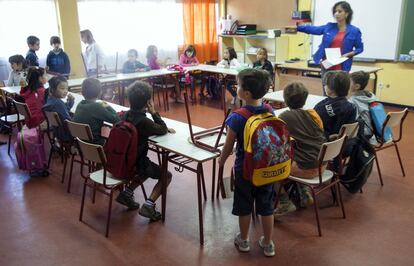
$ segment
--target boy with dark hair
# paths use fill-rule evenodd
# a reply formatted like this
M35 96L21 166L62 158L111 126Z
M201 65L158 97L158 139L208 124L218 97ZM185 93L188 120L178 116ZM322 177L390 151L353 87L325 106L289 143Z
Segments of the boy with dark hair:
M330 135L339 133L340 128L344 124L354 123L356 119L356 107L346 99L350 86L350 82L349 73L342 71L330 71L325 74L325 84L324 88L328 97L317 104L314 109L322 119L326 137L329 138Z
M235 181L234 200L232 213L239 217L239 223L240 233L237 234L234 243L240 252L248 252L250 249L250 242L248 238L250 219L254 203L256 204L256 213L262 216L262 223L264 235L259 239L259 244L264 250L265 256L274 256L275 252L275 248L272 239L274 218L273 217L273 201L274 195L273 184L256 187L249 181L243 178L244 140L244 130L247 119L238 113L234 112L226 119L227 129L226 139L219 162L220 166L224 166L226 160L233 150L234 143L237 139L236 158L234 167L235 175ZM237 95L247 103L244 107L254 114L257 114L269 112L268 108L262 103L262 98L267 92L269 88L269 75L265 70L249 69L245 69L240 72L237 77L238 83Z
M350 91L351 95L349 101L356 106L357 114L357 118L362 118L366 125L364 128L364 135L370 139L373 135L373 128L369 109L369 105L374 102L379 101L374 94L370 92L365 90L369 80L369 74L363 71L353 72L350 76L351 80L351 86Z
M307 178L313 178L318 175L318 157L321 146L325 141L323 126L322 121L318 114L313 109L307 110L302 109L306 102L308 95L308 91L302 83L295 82L288 85L283 92L284 101L290 109L284 112L279 116L287 125L290 135L295 141L295 146L293 162L291 168L291 175L296 177ZM279 204L274 212L276 217L296 210L296 206L290 201L286 193L282 193L279 197ZM305 187L300 187L301 205L306 206L312 203L313 199L309 190Z
M137 60L138 56L138 53L136 49L130 49L128 52L128 60L124 63L122 71L122 73L131 73L138 72L149 71L150 69L150 67L145 65Z
M74 122L86 124L90 126L93 136L93 143L101 145L105 144L105 139L101 135L101 129L106 121L113 124L119 122L120 120L113 108L109 106L106 102L96 102L101 93L101 84L99 80L94 78L88 78L83 81L82 86L82 94L85 99L79 103L76 109L73 119Z
M36 51L38 51L40 47L40 39L35 36L31 36L27 37L27 44L29 48L29 50L26 55L26 59L28 66L39 66L38 57L36 54Z
M128 86L127 95L131 109L123 115L123 120L132 123L137 129L138 136L137 159L137 169L138 173L137 178L120 193L116 200L130 209L138 209L140 205L134 200L134 190L149 178L158 180L157 184L155 185L151 194L139 210L139 214L150 219L150 221L157 221L161 219L161 213L156 210L155 203L162 193L162 184L160 179L162 172L161 167L153 162L147 157L148 149L148 138L153 135L165 135L167 132L174 133L174 129L169 129L157 111L155 111L152 99L152 88L147 82L138 81ZM171 182L172 173L168 172L167 179L167 185ZM146 117L147 111L151 114L152 120Z
M68 78L69 76L71 67L70 66L70 61L68 55L61 48L61 41L59 37L57 36L52 36L50 40L50 45L54 48L49 53L47 57L46 64L49 72L53 74L59 74L64 76Z

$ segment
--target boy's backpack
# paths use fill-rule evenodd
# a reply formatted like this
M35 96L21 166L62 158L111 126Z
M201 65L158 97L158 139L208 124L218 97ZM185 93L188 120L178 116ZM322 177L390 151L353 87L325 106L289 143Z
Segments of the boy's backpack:
M369 104L369 109L372 121L374 133L378 141L381 138L382 128L387 115L382 104L378 102L373 102ZM384 141L386 142L392 139L392 132L391 128L387 126L384 130Z
M345 156L349 157L349 161L345 168L344 174L340 176L340 180L346 189L351 193L355 193L359 191L363 186L366 182L372 171L373 166L375 157L374 153L374 149L367 138L364 135L364 122L362 119L358 119L359 125L359 129L357 137L348 140L346 145L345 152Z
M292 153L289 134L286 124L272 114L272 108L266 104L267 112L256 114L244 107L234 111L247 119L244 129L244 150L243 173L244 178L249 181L255 186L260 186L276 182L283 179L287 178L290 174L291 161Z
M137 152L138 138L137 131L135 127L131 122L122 121L115 124L111 130L107 141L104 147L105 155L106 153L107 162L106 169L115 177L121 179L129 179L133 178L136 173L136 164Z
M15 152L18 165L21 170L30 171L43 170L47 167L47 163L44 146L43 138L39 128L37 127L28 129L25 125L18 134L15 145Z

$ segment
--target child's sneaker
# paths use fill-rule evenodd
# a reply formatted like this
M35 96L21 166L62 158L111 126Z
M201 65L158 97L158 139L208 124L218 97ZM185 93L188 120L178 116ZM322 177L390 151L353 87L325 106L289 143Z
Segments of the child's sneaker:
M150 219L152 222L160 220L162 217L161 213L157 211L156 212L155 205L151 206L145 203L144 203L140 209L139 212L140 215Z
M120 192L117 198L116 199L117 202L128 207L129 210L135 210L139 208L140 207L139 203L135 202L133 194L133 192L132 192L127 189L123 190L125 191Z
M314 199L313 199L311 191L309 187L305 186L299 186L300 192L300 206L303 208L310 206L314 203Z
M274 216L277 217L279 217L289 213L292 212L296 211L296 207L291 200L286 200L288 201L279 202L278 206L277 207L274 212Z
M261 236L259 240L259 246L263 249L265 257L271 257L275 255L275 246L273 241L271 240L270 239L270 243L267 245L264 244L264 236Z
M249 252L250 250L250 241L248 240L242 240L240 234L241 233L237 233L237 234L234 240L234 243L237 249L242 252Z

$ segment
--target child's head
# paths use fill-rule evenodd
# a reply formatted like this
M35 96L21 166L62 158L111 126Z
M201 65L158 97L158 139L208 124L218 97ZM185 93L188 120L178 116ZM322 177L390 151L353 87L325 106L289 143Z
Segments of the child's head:
M25 59L22 55L14 55L10 57L9 58L9 62L11 66L12 70L16 71L20 71L23 69L27 68L27 63Z
M223 59L230 60L234 59L235 57L237 60L237 55L235 49L232 47L228 47L224 50L223 55Z
M241 71L237 76L238 88L237 93L240 98L244 100L250 100L248 99L256 100L261 99L268 91L270 83L269 75L267 71L255 69L245 69Z
M40 47L40 42L39 38L38 38L35 36L28 36L27 39L27 44L31 50L38 51Z
M348 92L350 88L350 80L349 75L347 72L343 71L330 71L325 74L324 78L325 88L324 88L327 95L333 97L337 96L338 97L344 97L348 95Z
M101 92L101 83L98 79L94 78L86 78L82 83L82 94L86 100L95 100L100 96Z
M87 29L85 30L80 31L81 37L81 41L85 44L91 44L95 42L94 38L91 31Z
M195 57L196 55L196 51L194 46L192 45L188 45L184 52L187 57Z
M268 59L268 55L267 50L266 48L259 48L257 51L257 60L262 61L262 60L266 60Z
M138 54L137 50L135 49L130 49L128 52L128 61L131 62L135 62L137 60Z
M27 77L27 84L28 84L27 88L31 91L35 91L39 88L44 86L43 85L47 82L46 72L44 68L40 67L29 67Z
M146 58L148 59L154 56L157 57L158 55L158 50L156 46L154 45L149 45L147 48Z
M152 88L148 83L140 81L136 81L128 87L127 92L127 96L132 110L143 110L151 99L152 95Z
M50 44L53 48L56 51L60 49L61 43L60 37L56 36L52 36L50 40Z
M291 109L297 109L301 108L305 105L308 95L308 91L304 85L302 83L298 82L293 82L285 87L283 94L284 100L287 106Z
M351 92L353 92L363 90L365 89L369 81L370 76L369 75L368 73L362 71L358 71L350 74L351 84L350 88Z
M48 80L49 86L49 92L53 97L58 98L64 98L67 96L68 92L68 86L67 79L63 76L55 76Z

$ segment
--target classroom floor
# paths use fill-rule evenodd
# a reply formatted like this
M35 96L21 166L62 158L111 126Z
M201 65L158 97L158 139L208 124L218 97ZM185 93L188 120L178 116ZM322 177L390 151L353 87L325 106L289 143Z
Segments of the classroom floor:
M259 221L251 225L252 251L248 254L239 253L234 247L233 238L238 229L238 219L231 214L232 198L213 202L210 197L211 191L211 163L205 165L208 199L204 206L205 246L199 246L196 183L195 175L186 171L179 173L170 168L173 173L173 180L168 190L166 222L148 223L147 219L140 216L137 211L128 211L122 206L114 202L113 207L110 237L104 238L107 198L98 194L96 205L87 199L83 222L78 221L81 197L81 184L79 175L75 175L71 194L66 193L66 185L60 183L61 167L59 158L54 159L50 176L46 178L29 178L26 173L18 170L13 150L11 159L7 154L7 144L0 147L0 265L271 265L414 265L414 203L414 163L414 137L414 115L410 113L406 121L403 140L400 146L407 175L402 178L395 151L391 149L380 153L380 157L385 185L381 188L375 168L362 193L351 195L343 190L347 218L342 220L340 208L331 206L330 193L320 198L323 237L318 237L313 208L303 209L275 221L274 236L276 243L276 257L266 259L256 243L261 234L261 226ZM194 124L206 127L215 126L223 112L215 106L198 105L192 107ZM172 104L170 112L161 114L185 122L184 105ZM142 204L143 198L141 190L137 188L136 199ZM145 185L149 192L154 182L149 180ZM6 140L5 136L0 136L0 140Z

